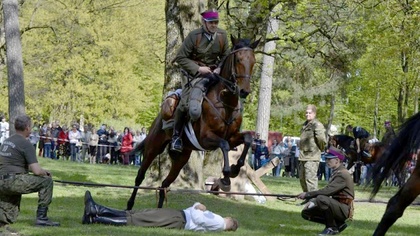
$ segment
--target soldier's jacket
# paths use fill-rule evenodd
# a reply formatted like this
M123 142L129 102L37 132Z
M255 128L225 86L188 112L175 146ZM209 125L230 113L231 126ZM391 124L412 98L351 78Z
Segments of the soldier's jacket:
M321 156L321 152L325 149L326 141L326 131L322 123L320 123L316 118L308 122L305 122L301 131L300 142L299 151L300 149L299 157L299 161L319 161Z
M224 57L228 55L230 51L228 46L227 33L222 29L218 29L216 38L215 38L212 46L206 51L206 49L211 41L204 35L205 31L202 27L201 28L191 31L185 39L182 45L178 51L174 61L178 63L178 65L192 76L196 77L198 73L199 63L209 66L212 65L217 65Z
M327 186L319 190L306 193L305 199L313 198L320 195L330 196L340 201L339 199L354 199L354 183L352 178L350 174L346 168L342 165L335 170L334 170Z

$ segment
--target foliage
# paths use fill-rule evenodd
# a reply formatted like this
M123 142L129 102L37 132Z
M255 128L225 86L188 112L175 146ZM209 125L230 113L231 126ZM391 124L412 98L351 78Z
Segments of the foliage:
M346 1L313 0L309 1L228 0L219 2L222 16L220 25L233 35L254 36L266 42L276 39L277 49L270 54L276 58L272 96L270 130L297 135L304 120L303 112L306 105L312 103L318 106L318 118L325 124L330 116L330 101L333 95L336 99L332 123L340 126L348 124L360 125L371 131L379 124L388 119L397 125L418 110L419 100L419 34L418 29L420 3L416 1ZM27 0L21 2L20 15L23 49L27 112L40 121L60 120L65 123L77 120L83 114L89 123L96 124L100 122L149 126L159 109L164 78L165 46L165 26L164 1L153 0L141 2L133 0L82 1L78 0L58 1L45 0L41 1ZM257 117L258 89L261 64L257 64L253 82L253 92L245 102L243 129L254 130ZM277 34L266 36L266 23L270 15L280 20L280 28ZM4 75L6 71L1 69L0 96L7 97L7 82ZM0 112L7 112L8 103L0 103ZM0 48L1 63L4 63L4 44ZM378 106L378 116L373 112ZM257 61L261 63L261 53Z
M27 109L27 113L37 119L46 121L59 120L65 123L76 121L82 114L88 122L96 124L110 118L128 123L134 123L147 125L151 123L159 107L163 82L163 64L165 41L160 39L165 37L164 3L158 1L141 3L132 0L116 1L112 0L94 1L81 1L75 0L63 1L37 1L27 0L21 7L21 19L22 37ZM7 102L0 104L0 110L7 110ZM5 86L1 93L6 96Z

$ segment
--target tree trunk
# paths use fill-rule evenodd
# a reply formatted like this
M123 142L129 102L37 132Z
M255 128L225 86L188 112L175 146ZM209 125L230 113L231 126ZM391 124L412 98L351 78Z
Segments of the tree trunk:
M333 94L331 95L330 104L330 112L328 120L327 128L326 131L327 133L328 134L331 128L332 123L334 118L335 102L335 95ZM327 139L329 137L327 134ZM329 141L328 139L327 141Z
M271 99L272 87L272 83L274 67L274 57L267 55L274 52L276 48L276 44L275 41L270 41L265 44L264 49L265 54L263 57L263 62L261 75L259 95L256 131L261 134L261 139L266 140L268 139L268 133L270 117ZM278 30L278 22L275 18L270 18L267 29L268 34L275 34Z
M378 116L379 104L380 94L379 83L377 83L376 90L376 94L374 108L374 115L373 126L373 130L374 138L378 138L379 137L378 128Z
M9 112L10 134L11 135L15 134L14 123L15 118L20 115L25 114L25 107L24 84L23 73L22 52L19 26L18 11L18 0L3 0L3 7L5 31L6 47L6 53L8 73L8 85L9 107Z
M178 68L172 63L175 57L178 49L189 32L201 26L200 12L204 11L207 5L207 1L202 0L198 1L182 0L167 0L166 3L165 10L167 27L165 70L165 79L164 83L163 96L167 95L167 92L181 87L181 75ZM177 187L185 187L195 189L204 187L202 173L203 167L204 153L193 151L188 163L184 166L175 182L170 186ZM159 156L158 161L154 164L158 164L159 174L152 177L154 182L158 181L161 182L168 174L170 169L171 163L169 156L166 150Z

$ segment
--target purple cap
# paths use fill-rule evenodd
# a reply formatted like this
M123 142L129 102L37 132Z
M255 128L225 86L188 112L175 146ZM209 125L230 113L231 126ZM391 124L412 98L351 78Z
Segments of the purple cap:
M341 160L342 161L346 160L345 159L345 155L341 150L334 147L330 147L328 151L327 155L325 155L325 158L329 159L333 158L337 158Z
M204 20L208 22L211 21L217 21L219 20L219 16L217 11L215 10L208 10L210 11L206 11L202 13L201 14Z

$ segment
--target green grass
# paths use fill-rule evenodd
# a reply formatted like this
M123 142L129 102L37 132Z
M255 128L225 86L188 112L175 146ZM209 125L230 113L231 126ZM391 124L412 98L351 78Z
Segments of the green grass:
M48 228L36 227L34 225L37 197L36 193L23 196L20 214L16 223L10 226L22 235L155 235L196 235L197 233L180 230L171 230L159 228L119 227L100 225L81 225L81 220L83 212L83 197L86 190L90 190L96 202L113 208L125 209L127 201L131 193L131 189L103 187L89 187L69 185L55 183L53 201L50 207L49 215L50 219L61 222L61 227ZM239 220L240 228L235 232L225 232L221 234L232 235L316 235L323 229L322 225L306 221L301 218L300 213L302 206L297 205L300 201L283 201L275 200L260 204L254 201L237 201L206 194L192 194L169 192L166 208L183 209L198 201L205 204L209 209L223 216L233 216ZM51 171L55 180L60 180L122 185L132 185L138 169L132 166L93 165L63 161L56 161L40 158L40 165ZM354 220L348 228L340 235L372 235L374 229L385 211L386 204L377 203L356 202ZM411 206L406 210L404 215L391 229L387 235L418 235L418 217L420 209L418 206ZM282 194L295 194L300 193L300 187L297 179L283 178L263 177L263 181L273 193ZM156 206L156 196L154 191L140 190L136 199L135 208L152 208ZM383 188L378 196L378 200L387 200L398 190L394 188ZM356 193L356 199L368 199L369 191L358 187ZM326 185L323 180L320 185ZM212 235L221 233L208 233ZM154 185L159 186L160 182Z

